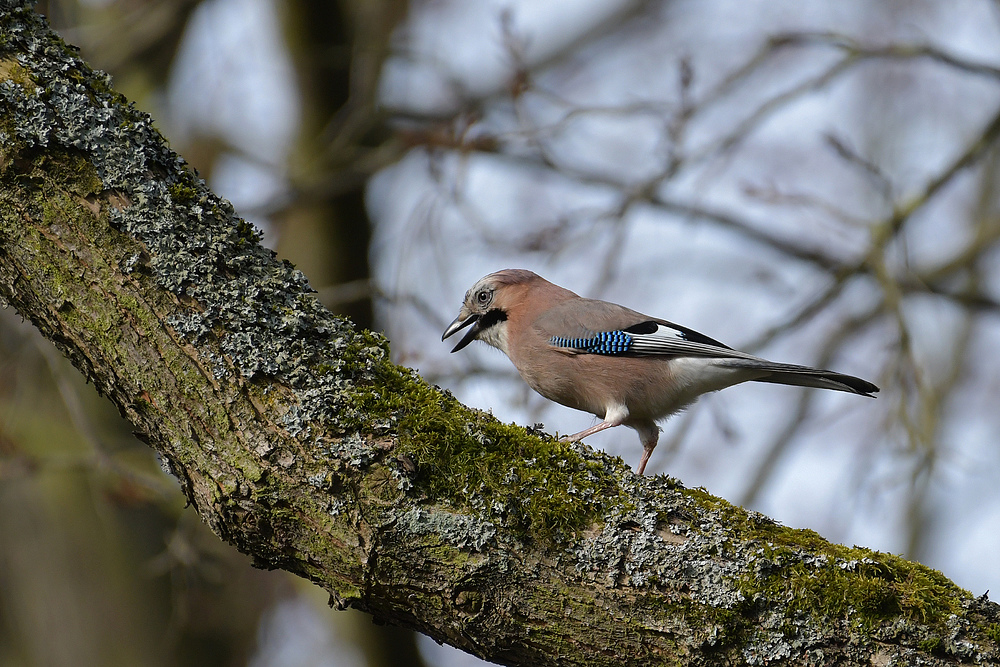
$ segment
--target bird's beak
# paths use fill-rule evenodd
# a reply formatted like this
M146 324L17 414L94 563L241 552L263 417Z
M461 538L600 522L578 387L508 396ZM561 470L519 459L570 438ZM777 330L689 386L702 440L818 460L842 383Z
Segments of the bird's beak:
M462 349L475 340L480 330L478 323L480 315L475 313L466 313L464 307L458 317L447 327L442 336L442 341L453 335L464 328L475 323L475 324L451 351L453 353Z

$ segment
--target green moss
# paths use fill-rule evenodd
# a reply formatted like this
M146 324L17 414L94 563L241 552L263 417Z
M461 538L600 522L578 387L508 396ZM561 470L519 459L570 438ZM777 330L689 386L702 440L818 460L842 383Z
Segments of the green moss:
M34 94L36 84L29 70L28 70L12 59L0 59L0 81L9 80L17 84L24 90L26 94Z
M199 192L191 183L174 182L167 188L172 200L176 204L189 204L196 203L200 196Z
M762 597L786 600L789 616L802 614L821 619L845 619L856 627L870 629L885 621L901 616L909 620L936 627L943 626L949 615L962 613L961 603L971 596L936 571L893 555L826 543L804 546L819 556L804 558L802 552L767 542L760 547L754 575L740 582L740 589L748 599Z
M92 163L73 149L57 150L51 149L45 152L30 155L36 162L32 171L38 174L44 173L46 182L58 185L47 190L42 200L43 210L48 217L53 213L78 215L79 201L66 201L66 195L70 194L80 197L86 197L102 192L103 186ZM46 222L52 223L48 218Z
M983 633L985 637L994 642L1000 643L1000 623L990 623L985 629Z
M583 459L569 444L525 433L521 427L501 423L489 414L463 407L453 396L427 384L415 373L386 362L376 370L378 380L358 397L356 414L364 416L360 429L375 434L387 423L395 423L398 440L395 455L410 457L416 466L414 484L436 498L444 499L458 508L468 508L481 512L491 521L508 525L527 537L554 539L570 536L588 526L607 502L615 502L617 489L600 463Z
M919 645L920 650L929 653L939 653L943 651L944 645L944 641L942 637L938 636L933 636L919 642L918 647Z
M821 620L844 619L856 627L870 629L885 621L900 617L934 627L942 627L950 614L962 614L962 602L972 597L937 571L894 555L831 543L812 530L795 529L782 526L759 514L735 506L700 489L682 489L681 492L701 506L717 514L725 525L732 529L732 544L749 544L754 559L754 574L738 582L739 589L751 604L760 599L785 600L788 618L803 614Z

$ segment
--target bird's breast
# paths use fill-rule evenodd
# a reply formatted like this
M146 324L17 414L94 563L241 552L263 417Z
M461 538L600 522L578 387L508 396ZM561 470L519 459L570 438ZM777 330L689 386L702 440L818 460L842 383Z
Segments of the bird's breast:
M604 356L591 354L567 354L548 348L531 355L512 357L512 361L527 384L544 397L563 405L602 417L614 406L625 406L632 417L656 420L680 410L696 398L697 394L689 395L677 381L670 368L671 360L667 359Z

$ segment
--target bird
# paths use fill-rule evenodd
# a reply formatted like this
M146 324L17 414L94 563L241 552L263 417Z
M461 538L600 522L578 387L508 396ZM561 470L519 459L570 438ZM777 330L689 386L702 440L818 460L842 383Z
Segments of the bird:
M879 387L859 377L806 366L773 362L732 348L697 331L606 301L584 298L525 269L503 269L481 278L466 293L458 315L443 332L442 342L468 326L468 330L452 350L454 354L477 339L505 353L523 379L533 390L551 401L595 415L601 422L563 439L573 442L621 424L637 431L644 451L636 472L642 476L660 435L659 421L686 408L701 395L750 381L836 390L873 398Z

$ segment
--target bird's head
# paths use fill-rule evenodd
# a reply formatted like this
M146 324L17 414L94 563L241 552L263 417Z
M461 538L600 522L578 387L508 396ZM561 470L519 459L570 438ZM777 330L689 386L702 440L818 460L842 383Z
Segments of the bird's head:
M444 331L442 337L443 341L466 327L471 327L451 351L456 352L478 339L506 352L506 339L505 332L510 309L532 282L545 281L531 271L519 269L507 269L487 275L478 281L467 291L459 314Z

